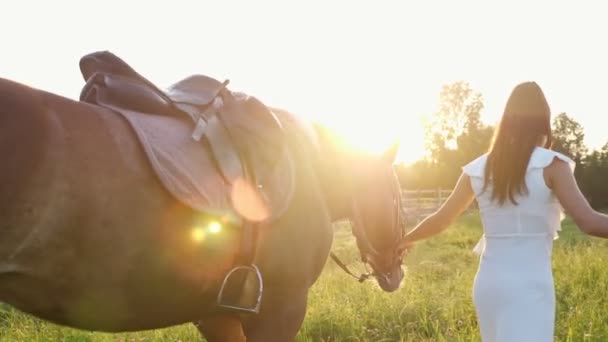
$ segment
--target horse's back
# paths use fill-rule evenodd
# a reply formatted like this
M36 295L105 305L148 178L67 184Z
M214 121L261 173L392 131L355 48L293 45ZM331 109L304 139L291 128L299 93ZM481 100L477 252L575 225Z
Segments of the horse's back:
M133 170L136 179L151 179L152 173L142 167L144 159L135 139L124 120L106 110L48 92L5 79L0 79L0 156L3 166L0 170L0 182L13 188L13 191L0 191L0 203L9 199L5 196L14 196L38 189L42 197L47 193L51 182L61 179L83 187L101 183L106 179L116 182L124 180L128 173L123 173L116 178L115 171Z

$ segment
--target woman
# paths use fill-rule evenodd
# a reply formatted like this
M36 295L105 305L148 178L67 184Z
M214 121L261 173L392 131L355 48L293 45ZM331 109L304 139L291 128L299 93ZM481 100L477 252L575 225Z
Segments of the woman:
M478 203L483 224L484 235L474 250L482 255L474 285L473 298L483 341L536 342L553 341L555 310L554 286L551 265L552 242L560 227L562 206L582 231L593 236L608 237L608 217L593 210L581 193L573 176L574 162L566 156L548 149L551 145L550 110L541 88L534 81L516 85L507 102L502 119L497 129L489 152L466 165L452 194L440 209L407 234L405 246L410 246L415 241L428 238L441 232L476 199Z

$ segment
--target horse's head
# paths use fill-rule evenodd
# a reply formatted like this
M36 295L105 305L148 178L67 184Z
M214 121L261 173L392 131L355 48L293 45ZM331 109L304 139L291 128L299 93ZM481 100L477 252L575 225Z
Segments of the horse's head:
M324 163L324 189L328 194L328 199L333 220L348 219L352 222L352 227L363 262L372 268L372 275L376 278L381 288L386 291L394 291L398 288L404 275L401 267L404 250L401 246L405 233L405 228L402 221L400 187L393 165L399 145L397 142L381 154L363 152L341 143L325 130L320 130L323 145L330 153L323 154L322 159ZM332 255L341 267L352 275L348 268ZM369 275L364 275L359 279L364 279Z
M362 261L370 265L373 270L372 274L377 280L382 289L390 292L398 289L404 274L401 267L404 250L399 246L405 234L401 211L400 188L393 164L399 145L395 144L380 156L366 155L357 159L359 165L353 165L354 169L351 184L352 209L350 218L353 225L353 233L356 238Z

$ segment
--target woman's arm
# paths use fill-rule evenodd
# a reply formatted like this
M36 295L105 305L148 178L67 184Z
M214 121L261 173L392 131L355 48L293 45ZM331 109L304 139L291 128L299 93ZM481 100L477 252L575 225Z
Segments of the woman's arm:
M580 230L590 235L604 238L608 237L608 216L600 213L596 211L591 207L578 186L569 165L565 162L556 158L545 170L545 178L548 182L548 186L553 190L556 196L568 215L570 215Z
M444 204L434 213L429 216L420 223L412 230L406 234L405 243L410 246L412 242L428 238L439 233L447 228L451 222L466 210L474 199L474 193L471 186L470 180L468 175L462 174L459 179L454 190Z

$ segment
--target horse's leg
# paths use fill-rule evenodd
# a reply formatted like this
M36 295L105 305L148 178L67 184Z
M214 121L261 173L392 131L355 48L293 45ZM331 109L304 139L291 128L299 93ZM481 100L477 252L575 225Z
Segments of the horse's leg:
M260 313L258 315L249 317L244 323L245 334L248 342L256 342L260 341L269 342L276 341L285 342L294 340L305 318L307 304L308 288L292 288L287 291L283 291L279 294L268 291L265 296Z
M235 316L226 314L216 314L218 315L209 316L202 319L194 324L208 342L242 342L246 341L241 322L239 318Z

